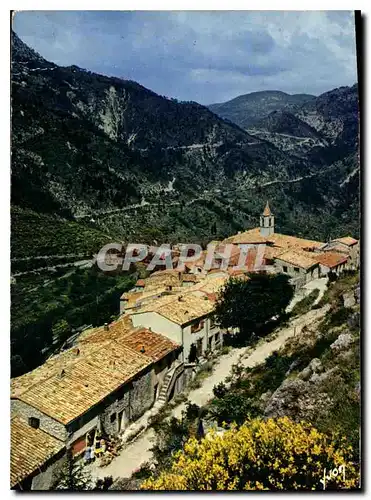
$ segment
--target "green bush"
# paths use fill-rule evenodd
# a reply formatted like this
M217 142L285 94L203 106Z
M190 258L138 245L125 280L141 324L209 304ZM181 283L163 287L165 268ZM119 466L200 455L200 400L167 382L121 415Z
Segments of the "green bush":
M301 315L307 313L311 308L314 301L318 298L320 291L319 289L314 289L310 294L305 297L300 301L295 304L291 312L291 315L294 316Z

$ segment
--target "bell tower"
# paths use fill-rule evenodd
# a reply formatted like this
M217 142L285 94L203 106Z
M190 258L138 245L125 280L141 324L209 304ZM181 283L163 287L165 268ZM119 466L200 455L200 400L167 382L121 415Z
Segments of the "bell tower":
M266 237L274 233L274 217L272 213L271 212L268 201L267 202L265 208L262 215L260 217L260 235Z

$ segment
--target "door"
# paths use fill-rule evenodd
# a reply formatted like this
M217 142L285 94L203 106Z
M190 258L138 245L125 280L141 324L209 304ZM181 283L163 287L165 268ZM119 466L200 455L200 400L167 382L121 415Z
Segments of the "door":
M126 410L122 410L122 411L118 413L118 432L120 432L124 431L128 423L128 419L129 420L127 416Z
M197 357L201 357L202 355L202 346L203 340L201 337L199 340L198 338L196 345L197 353Z

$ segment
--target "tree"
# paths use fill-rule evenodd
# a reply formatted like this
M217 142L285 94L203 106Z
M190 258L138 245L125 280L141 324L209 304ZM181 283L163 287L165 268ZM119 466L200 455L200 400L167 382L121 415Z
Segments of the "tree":
M215 318L222 328L238 328L240 336L246 340L263 325L275 316L282 314L294 295L293 286L289 283L289 279L286 275L280 274L271 275L260 273L250 273L247 280L243 280L236 278L230 278L223 289L221 294L217 301L215 309Z
M58 321L53 325L52 330L53 338L59 340L59 341L63 341L67 339L71 333L71 328L67 321L64 319L62 319Z
M196 438L192 438L185 444L184 449L175 455L171 468L156 478L152 477L143 482L141 488L147 490L193 490L197 491L214 490L323 490L322 480L325 468L327 472L342 465L346 467L345 481L342 473L326 481L326 489L354 489L359 487L359 471L351 461L352 450L343 437L337 447L329 436L321 433L309 424L303 422L295 423L287 417L282 418L265 420L254 419L247 422L239 428L235 426L220 435L213 431L204 439L199 442Z
M68 448L65 462L56 480L55 485L53 489L57 490L80 491L89 490L93 489L93 485L92 480L89 473L84 469L82 464L76 462L73 458L71 449Z

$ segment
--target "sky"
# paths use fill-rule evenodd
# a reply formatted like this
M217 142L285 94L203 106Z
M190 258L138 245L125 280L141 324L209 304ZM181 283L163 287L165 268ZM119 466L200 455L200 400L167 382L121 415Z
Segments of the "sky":
M64 66L73 64L98 73L133 80L161 95L208 104L227 101L239 95L262 90L279 90L289 93L308 93L316 95L343 85L352 85L357 81L354 15L352 11L211 11L207 12L185 11L48 11L25 11L14 14L13 28L22 40L48 60Z

